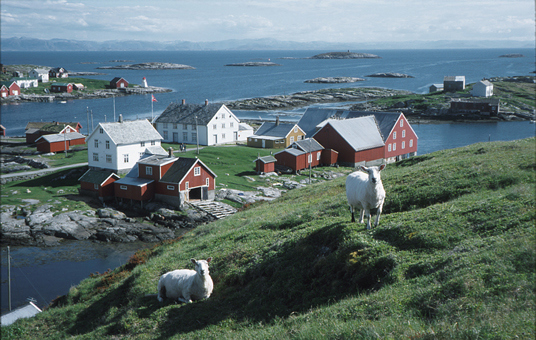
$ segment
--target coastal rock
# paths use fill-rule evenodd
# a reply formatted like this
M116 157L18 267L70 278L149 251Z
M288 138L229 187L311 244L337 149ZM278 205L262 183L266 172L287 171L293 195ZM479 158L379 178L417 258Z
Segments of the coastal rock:
M373 54L367 53L357 53L351 52L347 51L349 52L331 52L319 54L314 56L310 57L310 59L353 59L374 58L382 58L378 56Z
M415 77L405 74L387 72L389 73L377 73L365 76L368 77L374 77L393 78L413 78Z
M366 80L362 78L350 77L318 77L320 78L316 78L304 81L306 83L349 83L361 81L365 81Z
M510 53L512 54L508 54L500 55L499 58L517 58L524 57L524 55L523 54L515 53Z
M97 67L97 69L114 69L135 70L158 70L181 69L196 69L193 67L188 65L171 63L151 62L144 62L146 63L130 64L111 66L105 66Z
M280 66L282 65L271 62L244 62L242 63L238 63L226 64L225 66L266 66Z

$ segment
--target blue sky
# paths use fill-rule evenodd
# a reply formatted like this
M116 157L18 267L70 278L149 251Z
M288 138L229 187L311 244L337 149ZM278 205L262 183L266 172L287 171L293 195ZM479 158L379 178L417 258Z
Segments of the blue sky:
M454 40L511 40L533 42L535 35L535 0L393 0L167 0L105 0L1 0L1 38L24 37L43 39L54 38L97 41L118 40L169 41L180 40L198 42L220 41L230 39L251 39L270 38L285 41L309 42L313 41L344 42L421 41Z

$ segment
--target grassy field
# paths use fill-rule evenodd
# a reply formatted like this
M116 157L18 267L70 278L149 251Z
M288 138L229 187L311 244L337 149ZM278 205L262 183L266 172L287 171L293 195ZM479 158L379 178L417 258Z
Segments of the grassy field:
M88 339L111 338L166 339L534 339L535 334L535 138L520 141L485 143L418 156L389 166L381 173L387 196L380 226L369 231L361 224L350 223L343 178L291 191L275 201L257 204L226 219L198 227L181 238L137 253L127 264L110 272L89 277L33 319L22 320L1 330L2 339ZM203 259L213 255L210 272L216 287L210 299L185 305L167 301L159 303L153 295L159 276L171 269L190 267L189 258Z

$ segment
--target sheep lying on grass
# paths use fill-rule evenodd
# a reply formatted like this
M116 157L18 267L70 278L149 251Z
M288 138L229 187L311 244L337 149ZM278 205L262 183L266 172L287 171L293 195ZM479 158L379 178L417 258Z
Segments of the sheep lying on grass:
M170 298L182 302L189 303L193 300L197 300L209 298L213 289L213 282L209 274L209 268L208 263L213 259L210 257L206 260L199 260L191 259L191 262L195 264L195 270L184 269L176 270L163 274L160 278L158 284L158 293L157 297L158 301L162 302L164 297Z
M380 171L385 168L385 164L383 164L379 167L369 167L361 166L361 170L365 171L366 173L358 171L352 173L347 177L346 184L346 191L348 203L350 205L351 215L351 222L355 222L354 210L360 208L360 216L359 223L363 223L364 214L367 218L367 229L371 229L370 220L370 209L377 209L376 219L374 227L378 226L383 204L385 197L385 191L383 187L380 175Z

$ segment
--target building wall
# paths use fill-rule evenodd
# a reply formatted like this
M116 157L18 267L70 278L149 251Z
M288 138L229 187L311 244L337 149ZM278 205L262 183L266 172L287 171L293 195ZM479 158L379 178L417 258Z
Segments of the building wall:
M338 152L332 149L325 149L322 151L321 160L321 164L330 165L336 164L338 160Z
M215 179L203 166L197 163L192 169L183 179L180 184L180 191L186 191L186 182L190 183L189 184L189 189L195 188L197 187L206 186L206 178L209 178L208 190L215 190ZM199 176L194 176L194 167L201 167L201 172Z
M259 160L257 160L256 163L256 172L259 173L264 173L273 172L275 169L275 162L265 163Z
M384 158L396 160L398 158L402 155L410 153L414 153L416 154L418 146L418 139L417 137L404 115L401 114L385 142L385 151Z
M247 146L253 147L264 148L282 149L286 148L286 143L287 143L285 138L277 139L278 140L269 139L265 139L261 137L263 136L257 136L253 135L247 139ZM263 144L263 140L264 142L264 147Z
M115 196L119 198L130 199L138 201L145 201L154 198L154 192L155 194L154 186L154 182L142 186L126 185L114 182L114 188ZM121 188L126 186L126 190Z
M296 125L291 131L286 138L285 142L286 142L285 148L291 145L293 142L298 141L304 139L305 135L300 129L300 128Z

